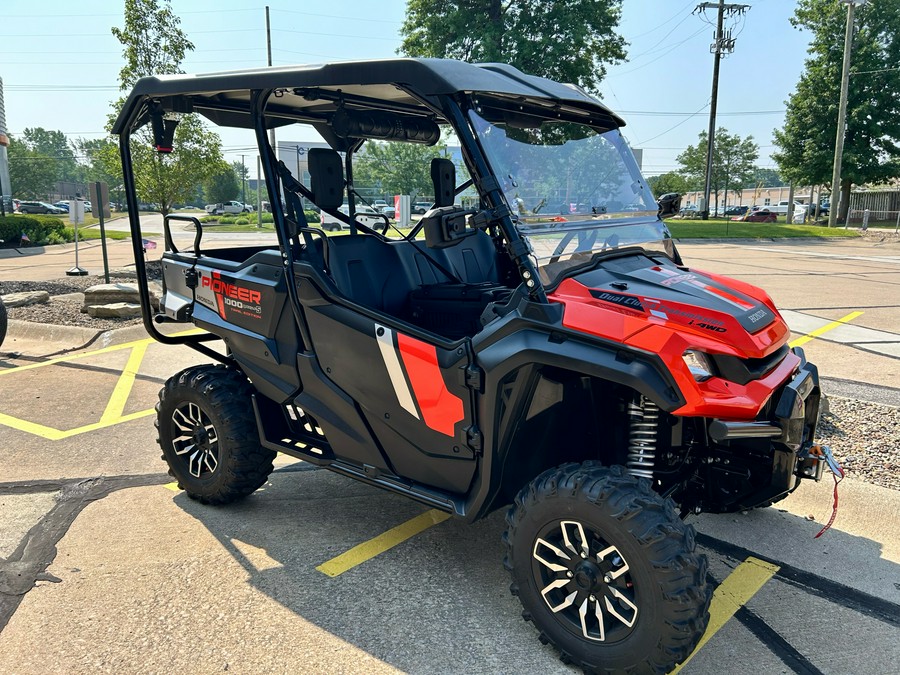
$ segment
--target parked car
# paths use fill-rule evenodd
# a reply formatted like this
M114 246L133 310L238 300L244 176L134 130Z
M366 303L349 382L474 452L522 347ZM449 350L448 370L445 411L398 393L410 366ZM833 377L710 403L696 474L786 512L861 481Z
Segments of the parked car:
M385 207L389 206L386 200L380 199L376 199L372 204L372 208L374 208L377 212L381 212Z
M92 211L92 205L90 201L88 200L79 200L83 202L84 206L84 212L87 213L91 213Z
M56 202L52 205L64 210L67 214L69 211L69 203L70 202L61 200Z
M23 214L61 214L67 212L56 206L44 202L32 201L22 201L19 205L19 212Z
M255 210L251 204L245 204L239 201L232 200L224 203L210 204L205 206L205 210L208 214L213 215L249 213Z
M413 214L423 215L432 208L432 203L428 202L417 202L412 205L411 210Z
M357 205L355 211L355 217L356 221L370 227L375 227L379 225L384 226L386 218L391 217L378 211L371 207L363 205ZM323 230L330 231L338 231L344 229L349 229L349 225L345 224L324 211L320 213L320 226ZM345 215L349 215L349 208L346 204L337 209Z
M733 219L748 222L756 222L771 223L777 221L777 214L771 211L767 208L763 208Z
M724 209L724 216L744 216L748 212L750 207L746 206L732 206Z
M380 213L388 218L392 219L396 218L396 210L394 206L387 206L381 209Z

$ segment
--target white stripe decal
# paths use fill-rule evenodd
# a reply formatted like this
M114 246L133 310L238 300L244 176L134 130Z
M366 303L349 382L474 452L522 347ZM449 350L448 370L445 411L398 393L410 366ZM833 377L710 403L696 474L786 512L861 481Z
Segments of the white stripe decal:
M379 348L400 405L415 418L420 419L395 348L394 343L394 330L375 324L375 333Z

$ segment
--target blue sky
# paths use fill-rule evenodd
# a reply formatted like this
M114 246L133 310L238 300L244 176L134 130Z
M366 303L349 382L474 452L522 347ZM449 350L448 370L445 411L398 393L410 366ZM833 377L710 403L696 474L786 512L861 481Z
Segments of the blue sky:
M121 46L109 32L112 25L122 26L122 0L73 3L69 0L4 0L0 12L0 76L4 81L7 127L13 135L35 126L62 131L71 137L102 137L110 101L118 97L118 72L121 66ZM644 149L644 170L648 176L677 168L675 157L707 128L713 57L709 52L714 27L692 12L699 0L624 0L620 32L629 43L627 62L611 67L601 87L604 102L626 119L625 135L633 147ZM809 35L793 28L789 23L795 4L789 0L750 0L751 7L735 27L736 51L721 62L717 125L743 136L752 135L760 147L760 166L775 167L769 156L772 151L772 130L783 125L785 102L802 72ZM290 0L269 1L274 65L395 56L400 43L399 31L405 12L406 0L333 0L327 3L303 3ZM216 0L215 9L205 0L173 0L172 6L196 49L183 62L185 72L208 72L266 65L265 5L243 0ZM222 134L227 159L238 160L241 153L255 157L252 135L227 129Z

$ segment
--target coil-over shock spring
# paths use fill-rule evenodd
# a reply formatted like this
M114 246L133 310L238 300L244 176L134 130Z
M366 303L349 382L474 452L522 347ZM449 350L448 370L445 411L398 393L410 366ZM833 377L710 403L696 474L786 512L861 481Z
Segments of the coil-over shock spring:
M643 477L652 480L656 454L657 436L659 417L659 409L656 404L642 396L638 396L636 400L628 403L626 409L630 421L629 426L627 469L630 474L638 478Z

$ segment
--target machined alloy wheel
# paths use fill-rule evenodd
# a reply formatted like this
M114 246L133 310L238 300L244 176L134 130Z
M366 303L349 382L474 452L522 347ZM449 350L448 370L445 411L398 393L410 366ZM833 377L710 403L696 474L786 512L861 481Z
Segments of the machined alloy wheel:
M520 490L507 516L505 565L512 577L511 592L521 599L524 618L540 630L540 641L556 646L563 661L580 666L586 673L664 673L685 660L702 636L709 619L708 609L712 590L706 582L706 558L695 552L694 531L680 520L672 502L652 491L649 480L632 477L620 466L604 467L600 462L563 465L546 471Z
M253 390L245 376L236 369L221 365L204 365L189 368L170 378L160 392L156 408L158 439L163 452L162 458L169 466L169 472L190 497L211 504L223 504L243 498L262 486L273 469L273 463L276 453L261 446L252 405Z
M589 641L606 642L622 639L630 633L638 618L638 608L634 601L635 589L629 566L619 550L583 524L573 520L562 520L547 525L535 540L532 555L533 574L541 587L540 592L549 610L567 623L570 630Z
M175 455L182 458L189 473L196 478L215 472L218 466L218 434L210 419L196 403L186 401L173 410L170 421L172 428L172 443Z

